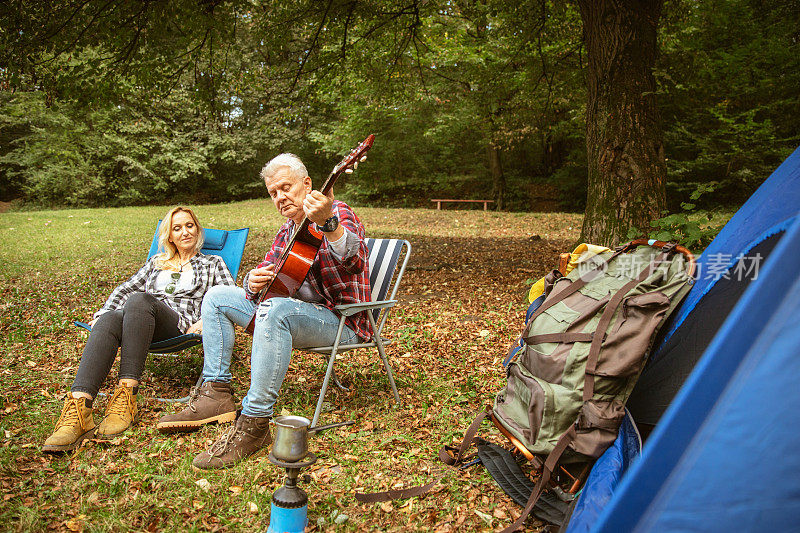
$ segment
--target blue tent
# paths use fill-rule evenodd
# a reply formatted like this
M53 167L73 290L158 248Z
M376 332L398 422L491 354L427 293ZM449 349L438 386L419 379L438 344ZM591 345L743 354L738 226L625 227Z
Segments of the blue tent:
M800 304L800 148L775 171L734 216L698 260L701 275L665 333L637 387L638 400L632 395L630 407L638 424L637 409L648 422L658 422L638 458L639 443L632 423L624 424L616 443L597 461L567 527L567 531L623 532L628 531L800 531L800 385ZM758 267L737 283L737 270L747 260L759 259ZM689 353L699 347L698 360Z

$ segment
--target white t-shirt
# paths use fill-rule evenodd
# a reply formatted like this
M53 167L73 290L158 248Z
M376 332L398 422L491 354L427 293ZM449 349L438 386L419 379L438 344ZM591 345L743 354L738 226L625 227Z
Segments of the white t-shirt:
M162 270L158 275L155 281L155 291L166 294L166 288L174 283L175 289L168 294L173 294L182 290L187 290L191 288L194 274L192 264L185 264L181 272L169 270ZM179 278L175 280L173 278L173 274L179 274Z

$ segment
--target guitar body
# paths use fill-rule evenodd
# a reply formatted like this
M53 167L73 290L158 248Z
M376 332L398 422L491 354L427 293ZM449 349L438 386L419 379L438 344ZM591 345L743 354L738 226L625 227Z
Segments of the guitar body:
M288 253L284 253L276 265L276 277L264 291L261 298L257 300L259 304L265 300L274 297L292 297L300 288L313 264L322 242L322 234L307 224L300 226L296 240L290 248L287 246ZM253 334L255 323L255 314L245 329L249 334Z
M304 281L315 259L323 240L323 234L310 224L309 218L304 218L298 229L287 244L276 264L275 270L276 274L274 279L255 298L256 307L268 298L277 297L293 297ZM374 135L370 135L335 167L320 190L324 194L328 194L336 180L342 173L351 172L357 167L359 161L366 159L366 153L371 147L374 141ZM252 335L254 330L256 314L254 314L246 328L247 332Z

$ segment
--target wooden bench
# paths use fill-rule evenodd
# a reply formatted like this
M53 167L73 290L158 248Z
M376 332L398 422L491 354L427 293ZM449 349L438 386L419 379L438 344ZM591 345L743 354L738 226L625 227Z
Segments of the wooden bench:
M486 211L488 210L488 204L495 202L492 200L483 200L461 199L432 199L429 201L437 203L437 210L441 210L441 206L442 202L456 202L479 203L483 203L483 210Z

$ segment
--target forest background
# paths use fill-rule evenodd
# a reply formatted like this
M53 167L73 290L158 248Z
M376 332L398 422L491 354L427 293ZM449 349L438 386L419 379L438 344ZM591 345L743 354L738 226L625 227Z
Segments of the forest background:
M587 52L582 3L493 0L432 1L412 0L245 1L195 0L120 2L4 1L0 17L0 200L22 208L226 202L264 196L257 172L266 161L283 150L299 154L316 180L322 180L337 159L371 132L378 138L368 163L337 186L337 196L358 206L427 207L433 197L494 199L497 210L582 212L587 202ZM800 142L800 4L797 0L667 0L637 4L636 10L657 9L657 54L652 72L663 137L668 223L682 223L673 215L740 204ZM628 9L627 2L605 1L597 4Z

